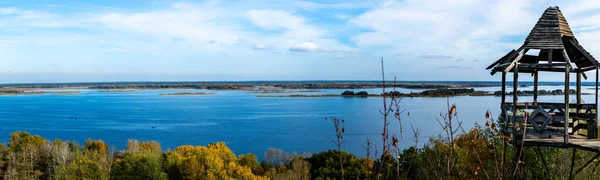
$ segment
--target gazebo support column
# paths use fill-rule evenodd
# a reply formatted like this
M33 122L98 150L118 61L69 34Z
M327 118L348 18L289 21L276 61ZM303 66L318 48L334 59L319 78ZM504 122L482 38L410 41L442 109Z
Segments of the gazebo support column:
M564 132L564 141L565 147L569 142L569 135L568 131L569 125L569 100L570 88L569 90L570 73L569 71L571 67L569 58L564 49L562 52L563 56L567 63L565 67L565 82L564 95L565 109Z
M534 74L534 96L533 105L537 107L538 90L538 71L535 71Z
M513 124L517 123L514 121L517 119L517 115L518 109L517 111L518 95L518 65L517 63L514 67L513 78L513 103L512 114L513 112L512 120Z
M598 91L599 73L600 69L597 67L596 66L596 71L595 90L595 111L596 109L594 120L590 121L588 124L588 138L593 139L597 139L598 137L598 129L597 125L598 119L598 95Z
M506 131L509 123L509 119L506 118L507 116L508 118L505 105L506 101L506 74L503 70L502 75L502 87L501 92L502 90L501 99L501 117L502 117L505 124L504 124L502 133L503 133L504 136L504 133L508 131ZM503 140L503 150L502 165L504 165L506 161L506 153L507 141Z
M506 73L504 72L502 72L502 88L501 92L502 90L501 102L501 106L504 107L506 100Z
M523 142L523 132L527 131L526 130L525 128L526 128L525 122L526 121L517 123L516 121L517 117L518 109L517 110L518 96L518 63L515 63L513 71L513 97L512 120L514 129L513 132L513 141L516 148L516 152L514 159L515 164L515 168L519 167L519 163L522 157L521 156L522 151L521 146L521 144L525 142ZM518 126L522 126L523 127L518 127ZM519 129L521 130L516 130Z
M577 100L576 101L577 105L576 110L576 115L577 117L581 117L579 113L580 113L581 103L581 80L582 74L581 72L577 72L576 75L576 96ZM575 127L577 127L580 119L575 119L574 117L573 122L573 135L578 135L579 131L575 131Z

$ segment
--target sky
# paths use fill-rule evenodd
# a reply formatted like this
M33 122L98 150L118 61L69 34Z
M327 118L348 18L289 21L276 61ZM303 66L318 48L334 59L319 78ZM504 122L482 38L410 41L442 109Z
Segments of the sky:
M385 73L388 78L395 77L399 80L466 81L500 80L500 75L491 76L485 68L509 51L520 46L545 9L551 6L559 6L579 42L593 55L600 54L600 12L600 1L492 0L411 0L397 1L393 0L255 1L216 0L196 1L157 0L153 1L130 0L1 0L0 5L0 83L132 81L236 81L259 80L376 80L381 78L381 57L385 64ZM540 81L560 81L565 76L560 74L540 74Z

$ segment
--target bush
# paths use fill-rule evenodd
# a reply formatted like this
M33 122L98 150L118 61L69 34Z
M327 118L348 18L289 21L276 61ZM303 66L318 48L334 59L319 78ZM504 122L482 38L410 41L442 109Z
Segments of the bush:
M341 177L341 173L339 161L339 151L335 150L330 150L317 153L311 156L308 160L311 166L311 177L315 179L338 179ZM371 171L365 163L359 158L351 154L346 151L342 151L342 156L344 169L345 179L363 179L367 178L370 171Z

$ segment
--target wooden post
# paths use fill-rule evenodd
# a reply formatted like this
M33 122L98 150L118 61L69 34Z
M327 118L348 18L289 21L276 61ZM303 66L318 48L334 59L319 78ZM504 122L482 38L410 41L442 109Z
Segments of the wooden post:
M523 133L517 132L517 128L516 130L517 125L516 121L517 115L517 108L518 98L517 94L518 88L518 63L515 63L514 67L513 78L513 111L512 109L513 114L512 119L514 131L513 132L513 143L516 148L516 150L514 159L515 164L515 168L519 168L519 163L521 159L520 152L521 154L521 144L524 143L523 140ZM524 122L522 123L518 123L518 124L523 127L519 127L523 132L527 129L522 128L525 127Z
M569 58L568 57L565 50L564 49L562 53L567 64L565 66L565 83L564 94L565 109L565 113L564 118L565 116L564 125L564 144L567 145L569 141L569 135L568 131L569 125L569 86L570 85L569 81L570 73L569 71L571 67Z
M534 100L533 104L536 108L537 106L538 90L538 73L537 69L534 73Z
M576 110L576 117L581 117L579 114L581 106L581 72L576 72L576 96L577 100L576 101L577 105ZM578 135L578 131L575 131L575 126L576 128L579 123L579 119L573 118L573 132L572 130L573 135Z
M599 75L599 71L600 71L599 67L596 67L596 72L595 91L595 111L596 109L595 116L596 114L595 119L588 124L588 137L590 137L594 139L597 139L598 137L598 129L597 125L598 119L598 104L599 106L598 99L598 91ZM591 130L592 132L589 131ZM591 133L591 137L590 135Z
M502 87L501 92L502 90L501 99L501 116L504 120L505 124L506 123L503 130L506 130L506 128L508 124L510 121L507 117L506 106L506 74L508 73L502 72Z
M518 63L513 67L514 72L513 73L513 107L512 111L513 115L512 118L513 126L517 125L516 124L517 115L518 109L517 111L518 96L518 92L517 94L518 88ZM521 140L521 137L518 137L517 134L513 134L515 144L517 147L521 147L520 146L516 144L521 144L519 143L515 143L518 141L516 140ZM516 126L515 128L515 133L516 133Z
M506 113L506 94L506 72L503 71L502 74L502 87L501 92L502 90L501 99L501 117L503 118L504 124L503 128L501 129L504 131L500 132L504 135L507 135L505 134L507 131L509 122L510 122ZM502 167L503 167L506 161L506 153L507 141L503 138L502 137L503 144L503 148Z
M502 74L502 90L501 105L504 106L506 101L506 74L504 71Z
M576 75L577 75L576 79L577 83L576 81L577 88L576 86L577 95L577 99L578 109L580 104L581 106L581 94L582 96L581 89L581 72L577 72Z
M516 121L517 111L518 93L517 94L518 88L518 65L517 63L514 67L513 78L513 124L515 119Z
M548 49L548 63L552 63L552 49Z

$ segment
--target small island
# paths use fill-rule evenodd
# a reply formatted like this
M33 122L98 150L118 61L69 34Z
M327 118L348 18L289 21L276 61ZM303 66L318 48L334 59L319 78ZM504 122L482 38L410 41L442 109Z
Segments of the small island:
M538 90L538 95L563 95L565 94L563 90L561 89L557 89L555 90ZM517 91L517 95L524 96L532 96L534 95L534 91L530 90L526 90L520 91L521 90ZM494 94L496 96L501 96L503 92L499 91L495 91ZM569 94L576 94L576 90L572 89L569 89ZM513 95L513 92L506 92L506 95ZM592 93L580 93L583 95L587 95Z
M420 92L402 93L398 91L392 91L384 93L383 95L387 96L404 97L436 97L459 96L477 96L494 95L484 91L476 91L472 88L468 89L443 89L427 90ZM260 97L345 97L350 98L357 97L361 98L368 97L381 97L382 94L369 94L368 92L364 91L355 92L350 90L346 90L340 94L322 94L312 95L300 94L296 94L277 96L257 96Z
M161 96L186 96L201 95L205 95L216 94L213 92L180 92L178 93L174 93L158 94Z

